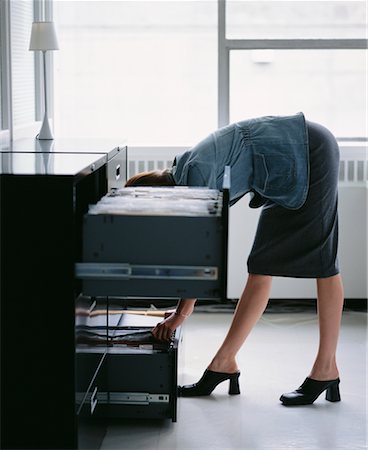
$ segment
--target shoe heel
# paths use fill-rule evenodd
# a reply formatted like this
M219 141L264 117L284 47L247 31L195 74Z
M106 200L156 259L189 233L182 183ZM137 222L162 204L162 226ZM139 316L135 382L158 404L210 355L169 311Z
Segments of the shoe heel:
M332 402L336 402L341 401L340 393L339 388L339 384L337 383L327 388L326 393L326 400Z
M240 394L239 379L240 373L238 373L229 378L229 395L238 395Z

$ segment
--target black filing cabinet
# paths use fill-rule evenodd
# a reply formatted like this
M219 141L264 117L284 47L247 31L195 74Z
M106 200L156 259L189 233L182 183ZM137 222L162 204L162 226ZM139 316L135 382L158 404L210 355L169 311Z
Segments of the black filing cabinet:
M1 214L1 449L55 449L98 448L103 437L103 429L93 426L93 433L87 431L98 408L98 385L104 384L107 334L106 314L93 315L94 310L107 302L97 299L81 299L79 295L81 288L74 275L75 262L80 261L82 253L82 222L89 205L99 200L108 190L110 182L117 183L115 187L122 186L126 177L126 149L107 146L89 147L79 141L57 153L50 148L35 148L25 143L2 149L0 177ZM95 346L83 344L83 333L96 329L101 333L101 341ZM33 145L47 145L34 140ZM108 175L111 164L110 181Z
M98 141L66 140L45 141L25 140L0 149L1 249L1 449L99 449L104 436L106 420L110 418L166 418L176 422L178 350L182 335L180 327L169 344L154 342L149 330L155 325L150 318L134 319L125 313L124 301L152 297L156 299L194 297L220 300L225 297L227 268L228 190L215 192L217 211L199 216L143 214L92 214L89 206L99 203L102 198L117 196L126 179L127 151L125 146ZM145 333L150 335L148 341L140 340Z

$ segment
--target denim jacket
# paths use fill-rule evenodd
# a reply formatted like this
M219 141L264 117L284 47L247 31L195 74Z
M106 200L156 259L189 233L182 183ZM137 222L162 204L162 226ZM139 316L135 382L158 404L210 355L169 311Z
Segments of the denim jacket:
M298 209L305 203L309 185L309 156L308 137L305 119L302 113L291 116L269 116L246 120L226 126L214 132L194 147L175 158L171 172L176 185L203 186L221 190L225 165L230 165L231 172L230 205L235 203L249 191L253 194L249 206L255 208L270 200L288 209Z

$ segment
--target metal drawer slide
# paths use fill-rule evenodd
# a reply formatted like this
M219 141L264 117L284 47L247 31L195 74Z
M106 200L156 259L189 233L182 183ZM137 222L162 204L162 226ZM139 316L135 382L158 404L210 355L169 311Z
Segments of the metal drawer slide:
M135 405L148 405L154 403L169 403L170 398L169 394L155 394L135 392L109 392L109 403L122 405L126 404Z
M151 279L156 280L218 280L218 268L211 266L183 266L161 265L133 265L122 263L76 263L76 277L80 279L109 280Z

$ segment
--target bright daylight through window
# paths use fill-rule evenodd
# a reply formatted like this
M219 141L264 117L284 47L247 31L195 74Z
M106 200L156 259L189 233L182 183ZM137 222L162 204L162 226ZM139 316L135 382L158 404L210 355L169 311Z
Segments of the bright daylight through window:
M218 72L218 4L217 0L189 1L59 1L54 2L54 12L59 34L60 50L55 57L55 133L65 136L126 137L131 145L192 145L217 128ZM229 76L229 117L231 122L261 115L274 114L292 114L298 111L304 111L308 119L325 124L339 137L366 137L366 49L344 48L330 49L263 49L256 50L230 49ZM366 30L366 1L318 1L237 0L226 2L226 40L251 39L327 39L337 41L347 39L364 39Z
M215 129L217 122L217 37L216 31L217 6L215 1L105 1L55 1L54 12L59 34L60 52L55 57L55 133L69 136L126 137L130 143L149 145L163 144L170 145L188 145Z

